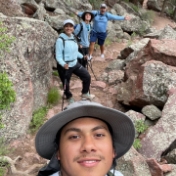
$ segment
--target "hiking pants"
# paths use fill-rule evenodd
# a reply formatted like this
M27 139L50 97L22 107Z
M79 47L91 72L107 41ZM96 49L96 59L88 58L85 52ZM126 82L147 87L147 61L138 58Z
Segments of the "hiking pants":
M89 53L89 48L87 47L88 48L84 47L86 48L80 48L79 46L79 52L82 53L83 56L90 54ZM78 59L78 62L82 65L84 65L82 66L86 68L87 64L87 60L84 59L84 58L82 59Z
M82 94L88 93L90 86L91 78L89 73L78 61L77 64L73 67L69 67L69 69L68 70L64 69L61 65L57 64L57 68L59 75L60 78L62 82L64 88L64 84L66 83L66 89L64 91L65 96L66 94L66 99L68 99L72 97L72 93L70 92L70 88L69 83L70 85L70 79L72 75L73 72L76 76L78 76L82 81L83 86L82 90Z

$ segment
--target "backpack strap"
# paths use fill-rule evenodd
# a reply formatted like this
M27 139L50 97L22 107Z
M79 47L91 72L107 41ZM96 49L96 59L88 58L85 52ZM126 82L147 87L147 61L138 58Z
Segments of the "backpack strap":
M77 35L78 36L79 36L83 29L83 25L84 24L80 23L80 30Z
M75 39L64 39L63 37L59 36L60 40L61 38L63 42L63 50L62 51L63 55L63 59L66 63L69 62L75 61L74 60L68 61L66 62L65 59L65 41L75 41L73 42L77 43L75 37L73 38Z
M98 10L94 16L95 18L99 13L99 12ZM105 15L107 19L109 18L108 15L107 11Z
M112 172L111 174L110 170L107 174L107 176L114 176Z
M95 15L94 13L94 18L97 16L99 11L97 11Z
M65 39L63 37L59 36L60 40L61 38L63 42L63 50L62 51L63 55L63 59L65 62Z

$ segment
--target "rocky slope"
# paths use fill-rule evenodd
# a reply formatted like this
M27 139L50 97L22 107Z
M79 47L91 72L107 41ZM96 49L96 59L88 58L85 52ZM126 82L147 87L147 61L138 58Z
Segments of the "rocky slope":
M150 127L143 133L137 133L135 138L140 139L142 145L138 152L132 147L128 153L119 160L117 169L121 171L125 176L139 176L143 175L148 176L172 176L176 175L175 157L176 123L175 111L176 101L175 97L176 93L175 87L176 81L175 75L176 71L175 65L176 55L174 45L175 47L176 30L173 22L165 18L157 17L154 26L157 22L157 28L151 28L148 22L142 20L129 5L123 3L120 5L116 3L111 10L111 13L123 15L128 13L134 18L130 23L120 22L109 22L108 42L106 44L106 52L104 61L99 57L100 53L99 49L95 50L92 66L96 79L89 67L89 71L92 77L91 88L91 93L96 95L94 101L102 103L106 106L118 109L125 112L130 116L134 123L140 120ZM52 76L52 68L54 64L54 56L53 49L54 43L59 34L55 31L61 30L63 20L69 17L77 20L77 18L71 14L68 5L75 9L79 10L90 9L91 5L86 1L77 1L73 3L70 1L29 0L16 1L10 0L0 0L1 5L0 10L0 20L8 27L8 34L17 37L11 48L11 52L6 54L5 58L5 62L7 66L7 71L17 93L17 101L12 105L12 109L4 113L3 117L4 129L0 130L0 135L7 137L10 141L10 147L15 149L6 159L12 164L7 172L6 176L15 175L24 175L29 176L36 175L38 169L40 168L47 162L35 153L34 141L35 135L27 134L29 123L32 117L33 111L46 104L46 100L48 89L53 86L57 86L60 91L60 82L58 78ZM74 76L70 85L76 100L80 99L81 82ZM139 37L132 41L130 34L133 32L139 32L142 26L147 33L143 38ZM61 102L57 105L48 111L47 118L61 111ZM168 22L163 24L158 22L159 18L163 21Z

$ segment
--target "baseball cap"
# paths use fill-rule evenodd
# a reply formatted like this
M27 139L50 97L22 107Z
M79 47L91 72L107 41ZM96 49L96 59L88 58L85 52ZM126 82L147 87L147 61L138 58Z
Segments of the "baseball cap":
M64 21L63 24L64 26L69 23L70 25L71 23L74 27L74 21L70 19L68 19Z
M107 5L103 3L103 4L100 5L100 8L107 8Z

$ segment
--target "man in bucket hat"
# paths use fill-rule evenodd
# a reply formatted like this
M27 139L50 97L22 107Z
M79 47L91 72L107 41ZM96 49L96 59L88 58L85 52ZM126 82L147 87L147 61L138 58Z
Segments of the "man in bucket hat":
M117 110L105 107L98 103L87 101L80 101L71 104L63 111L57 114L50 119L41 127L36 136L35 143L36 149L39 155L42 157L50 160L49 166L52 171L47 175L56 176L108 176L112 175L117 176L124 176L119 172L115 170L116 160L125 154L129 150L132 145L134 140L135 132L134 126L131 120L128 116L121 112ZM47 174L41 174L42 176Z

